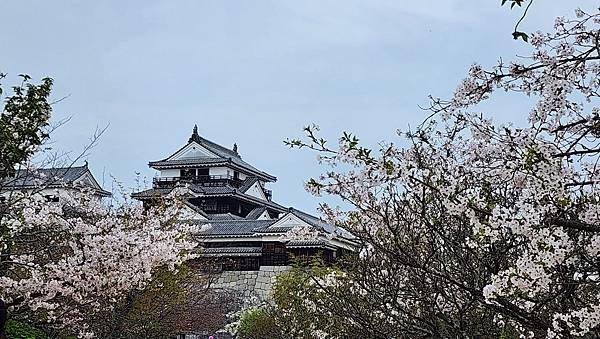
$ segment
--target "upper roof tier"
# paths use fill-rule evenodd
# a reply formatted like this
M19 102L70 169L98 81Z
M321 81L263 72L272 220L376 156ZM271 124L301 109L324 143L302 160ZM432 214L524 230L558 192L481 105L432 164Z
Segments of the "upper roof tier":
M168 157L162 160L149 162L150 167L158 170L165 169L199 167L208 167L225 166L247 174L256 176L265 181L277 181L275 176L259 170L241 159L237 151L237 145L234 144L233 149L229 149L199 136L197 126L195 125L191 136L187 144Z

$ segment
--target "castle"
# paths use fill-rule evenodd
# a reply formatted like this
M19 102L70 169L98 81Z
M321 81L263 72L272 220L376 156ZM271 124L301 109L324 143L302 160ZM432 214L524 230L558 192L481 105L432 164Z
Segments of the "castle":
M272 191L267 189L267 185L276 181L276 177L254 167L242 159L235 144L231 150L199 136L196 125L186 145L164 159L150 162L148 166L160 172L153 180L153 188L132 194L134 198L149 204L177 188L184 188L186 192L186 218L200 224L210 224L210 228L197 234L201 256L218 258L219 269L225 271L256 271L262 266L288 266L293 258L301 260L320 254L326 262L334 261L337 257L356 250L357 246L352 235L344 229L329 224L317 217L290 207L285 207L273 201ZM303 229L310 237L290 236L292 230Z

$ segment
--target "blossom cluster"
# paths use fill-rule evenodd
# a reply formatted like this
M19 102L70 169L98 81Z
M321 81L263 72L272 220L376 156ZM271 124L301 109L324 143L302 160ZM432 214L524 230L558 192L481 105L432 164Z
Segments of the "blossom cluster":
M50 202L38 192L16 192L11 195L10 209L1 219L3 229L8 230L0 236L0 243L3 255L0 263L5 273L0 276L0 296L10 307L11 313L31 312L42 320L60 327L70 326L71 330L79 330L82 336L94 335L87 329L86 320L102 307L109 307L116 300L131 290L143 288L157 268L164 267L174 270L178 265L194 256L192 250L196 245L189 235L196 231L195 227L179 220L180 205L177 197L168 197L163 205L145 209L142 205L127 204L117 208L109 208L90 190L80 189L63 193L58 202Z
M444 321L471 305L479 305L481 311L504 315L501 325L515 328L525 337L544 335L551 338L600 334L600 269L600 199L598 159L600 155L600 118L597 101L600 96L600 59L597 55L600 14L590 14L578 9L574 20L557 18L553 33L532 34L530 64L502 62L489 70L474 64L449 101L432 100L433 115L415 130L400 134L407 137L410 146L401 149L393 144L382 144L377 154L361 146L356 138L345 133L338 149L330 149L308 128L309 142L301 145L321 152L320 161L334 169L306 183L310 193L337 195L354 208L338 214L339 221L360 238L364 247L360 259L397 270L385 279L406 282L398 285L398 294L404 294L404 303L395 303L396 312L411 304L422 310L435 302ZM473 107L492 96L498 89L514 96L521 94L536 100L528 115L526 125L496 124L489 115L473 111ZM415 291L436 290L435 301L425 300ZM413 323L409 316L402 323ZM392 311L386 315L394 320ZM380 288L373 284L373 292Z

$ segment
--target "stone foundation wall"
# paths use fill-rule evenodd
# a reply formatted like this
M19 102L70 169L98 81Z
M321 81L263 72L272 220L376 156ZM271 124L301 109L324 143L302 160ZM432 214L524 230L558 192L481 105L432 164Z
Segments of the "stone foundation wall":
M289 269L289 266L261 266L258 271L226 271L219 273L212 287L216 289L229 289L239 293L245 298L255 295L264 300L269 300L271 297L271 290L278 274Z
M288 270L290 266L261 266L258 271L224 271L217 274L213 283L211 289L224 291L227 293L234 293L244 299L250 299L251 296L256 296L261 301L271 302L272 288L278 274ZM178 339L205 339L209 338L209 333L198 333L196 334L187 334L178 336ZM220 332L221 333L211 333L215 339L230 339L234 337L229 334Z

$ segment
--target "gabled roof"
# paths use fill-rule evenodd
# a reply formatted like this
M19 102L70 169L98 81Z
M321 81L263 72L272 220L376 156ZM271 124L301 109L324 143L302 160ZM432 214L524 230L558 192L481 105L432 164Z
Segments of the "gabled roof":
M314 216L296 209L290 207L290 213L291 213L312 226L329 233L335 234L337 227L327 223L320 218Z
M193 213L197 213L200 216L205 219L208 219L208 215L201 209L197 206L186 200L184 203L185 207L190 209Z
M197 125L195 125L191 136L188 140L188 144L194 142L195 142L207 148L207 149L223 158L233 157L237 157L241 158L237 151L237 145L233 144L235 149L231 150L227 148L199 136L198 132Z
M268 181L276 181L276 177L265 172L261 171L244 161L238 153L236 144L233 150L229 149L199 136L196 125L193 132L187 144L168 157L162 160L149 162L149 166L156 169L173 168L177 168L189 166L196 166L194 167L225 165L249 174L257 176L262 179ZM200 152L196 155L188 158L178 159L177 155L182 151L190 146L196 145L200 147L206 152Z
M340 244L346 244L350 246L356 246L355 237L348 232L338 227L328 224L316 217L301 211L290 209L290 211L283 216L277 219L251 219L251 215L244 218L222 218L223 215L218 215L217 220L208 220L199 222L210 224L211 227L197 234L201 238L205 238L238 237L241 239L250 237L259 239L266 236L270 237L275 236L283 236L289 231L298 226L305 227L312 227L319 231L319 236L314 239L292 239L288 241L291 246L296 247L307 247L334 246L335 240ZM252 214L256 214L259 209L255 209Z
M246 219L252 219L256 220L257 219L266 211L266 207L258 207L256 208L255 208L251 211L250 211L246 217Z
M253 184L257 182L258 180L258 178L254 176L250 177L248 177L244 180L239 188L240 191L244 193L253 186Z
M334 234L343 238L352 240L357 238L352 234L343 228L338 226L332 225L319 218L305 212L292 208L290 208L290 212L309 224L313 226L318 227L327 233Z
M111 196L110 192L106 191L101 187L93 176L87 164L79 166L33 169L24 169L18 170L14 177L4 179L0 184L3 189L13 190L37 188L61 188L81 184L82 186L94 189L97 194L103 196Z

